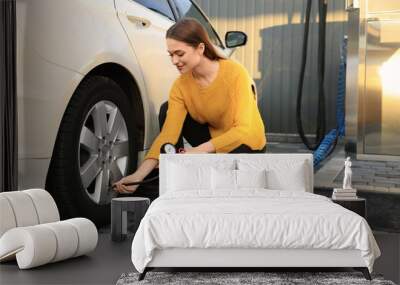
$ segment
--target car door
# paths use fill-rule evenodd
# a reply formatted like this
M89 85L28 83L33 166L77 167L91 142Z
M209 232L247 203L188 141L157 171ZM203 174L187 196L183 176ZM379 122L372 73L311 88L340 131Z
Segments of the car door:
M146 86L147 94L149 97L151 105L149 107L153 115L157 113L161 104L167 100L169 91L172 84L178 75L178 71L173 65L168 55L166 44L165 35L168 28L175 23L175 16L167 0L115 0L115 4L118 16L124 29L130 41L138 61L140 65Z

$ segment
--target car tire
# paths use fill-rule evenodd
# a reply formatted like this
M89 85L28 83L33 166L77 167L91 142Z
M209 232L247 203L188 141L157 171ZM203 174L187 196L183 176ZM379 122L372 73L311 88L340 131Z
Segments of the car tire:
M112 183L132 172L136 169L138 155L137 146L137 134L133 106L124 91L111 79L101 76L94 76L84 80L75 91L69 103L62 120L55 145L47 178L46 187L56 201L62 218L67 218L79 216L88 218L99 226L110 222L110 201L115 195L111 188Z

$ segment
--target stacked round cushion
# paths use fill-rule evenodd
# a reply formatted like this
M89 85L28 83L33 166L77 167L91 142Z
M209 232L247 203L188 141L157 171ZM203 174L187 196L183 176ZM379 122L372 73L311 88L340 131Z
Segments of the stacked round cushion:
M48 192L42 189L28 189L30 190L7 192L0 193L0 261L5 261L16 258L18 265L20 269L26 269L61 260L86 254L95 249L98 239L98 235L96 227L90 220L83 218L76 218L60 221L59 213L54 200Z

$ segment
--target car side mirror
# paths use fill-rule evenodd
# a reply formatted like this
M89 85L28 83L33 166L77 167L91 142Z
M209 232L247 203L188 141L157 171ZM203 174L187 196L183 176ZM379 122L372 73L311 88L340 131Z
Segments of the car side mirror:
M225 44L227 48L231 48L245 45L247 41L247 36L244 32L238 31L228 31L225 35Z

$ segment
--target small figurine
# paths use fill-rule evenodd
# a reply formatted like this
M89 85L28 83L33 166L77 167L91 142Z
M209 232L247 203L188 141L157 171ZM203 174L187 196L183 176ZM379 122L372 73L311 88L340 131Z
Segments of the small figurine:
M350 157L347 157L344 164L345 166L344 172L343 189L352 189L352 173L351 166L352 164L350 160Z

